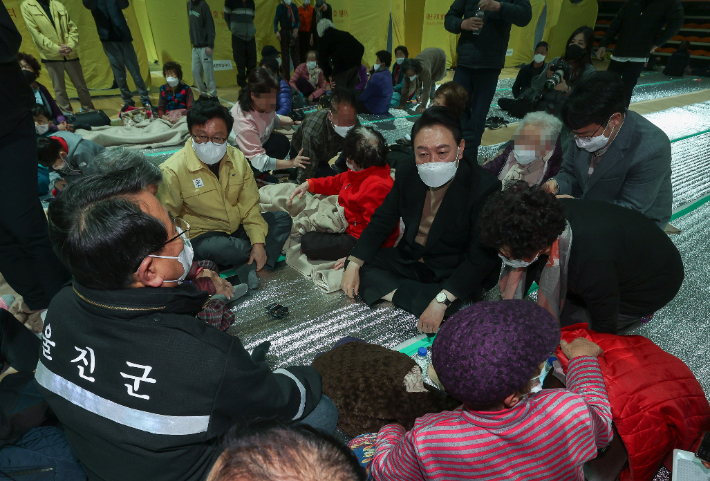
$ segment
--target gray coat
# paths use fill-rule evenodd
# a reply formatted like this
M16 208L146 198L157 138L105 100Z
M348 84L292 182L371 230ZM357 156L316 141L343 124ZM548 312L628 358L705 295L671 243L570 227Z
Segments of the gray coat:
M564 157L560 171L554 178L559 186L559 194L571 195L577 198L610 202L639 211L657 223L661 228L665 228L671 217L673 194L671 182L671 144L666 134L652 123L636 112L627 111L623 126L592 174L587 175L592 154L571 143Z
M83 139L80 135L64 131L58 131L51 136L62 138L67 144L69 150L67 154L66 160L72 170L80 170L84 176L98 173L93 163L94 158L105 150L106 148L89 140ZM70 182L80 177L75 176L69 176L65 179Z

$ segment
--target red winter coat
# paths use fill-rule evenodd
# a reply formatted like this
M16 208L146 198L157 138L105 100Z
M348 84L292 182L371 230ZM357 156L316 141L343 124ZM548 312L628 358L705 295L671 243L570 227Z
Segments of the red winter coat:
M710 406L700 385L686 364L674 356L664 351L647 338L640 336L623 336L599 333L585 329L583 325L575 325L562 329L562 338L568 342L580 337L584 337L598 344L605 352L599 359L612 408L613 422L628 452L630 466L621 474L621 480L652 480L667 456L672 454L673 449L691 450L703 432L710 429ZM566 371L567 359L558 348L557 356Z
M383 202L392 187L393 183L390 173L390 166L381 167L373 166L361 171L355 171L349 170L336 176L308 179L309 187L309 192L325 195L338 195L338 202L344 209L345 217L348 222L347 233L358 239L369 222L374 212ZM397 239L399 231L398 226L388 238L383 247L392 247Z

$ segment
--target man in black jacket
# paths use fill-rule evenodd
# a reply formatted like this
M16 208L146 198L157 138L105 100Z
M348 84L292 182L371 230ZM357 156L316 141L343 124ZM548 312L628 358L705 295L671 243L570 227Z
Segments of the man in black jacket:
M224 13L224 18L226 23L232 34L232 41L233 55L237 68L237 83L243 89L247 84L247 80L251 72L257 66L256 28L254 23L255 13L255 5L254 0L225 0Z
M325 77L330 79L335 87L354 90L359 81L358 74L361 65L365 47L351 34L345 31L336 29L331 20L323 19L318 22L317 31L319 39L318 50L318 64L321 68Z
M615 47L608 70L616 72L621 76L624 83L624 93L626 100L626 107L629 106L633 91L644 65L649 59L649 55L676 35L682 26L684 19L684 11L680 0L627 0L622 6L612 22L600 44L597 54L598 59L602 59L608 46L616 41Z
M36 318L39 311L47 308L51 299L69 278L69 274L54 253L47 234L47 221L37 195L37 143L33 121L30 110L35 104L35 98L16 59L22 39L7 10L3 7L0 11L0 77L3 83L3 92L0 98L0 148L0 168L5 174L0 177L0 265L0 271L13 289L23 296L25 302Z
M129 0L83 0L84 6L91 11L95 21L99 38L110 64L113 74L121 92L122 99L125 103L122 111L135 104L132 98L132 92L128 85L126 77L126 69L130 72L141 98L141 102L148 110L152 110L148 90L143 79L135 50L132 43L133 39L130 29L122 11L129 7Z
M351 298L359 294L369 306L382 298L420 317L418 329L429 334L437 331L447 311L450 315L462 302L452 305L456 300L465 301L479 298L483 288L490 288L494 285L500 263L494 250L481 245L477 229L478 215L488 196L501 189L501 182L489 172L482 169L474 159L464 157L465 142L462 138L460 123L445 107L433 107L426 110L413 127L411 136L415 159L398 163L396 180L384 202L375 212L351 253L340 288ZM406 230L397 248L380 248L399 223L402 217Z
M218 439L232 424L242 424L258 418L275 418L283 421L300 420L325 430L334 430L338 412L327 398L321 396L321 376L311 367L290 367L272 372L264 360L268 343L256 348L250 357L238 338L227 335L194 317L210 297L188 282L183 283L192 260L192 249L187 236L188 226L179 231L175 221L155 197L142 187L142 179L130 170L90 176L67 187L49 210L50 237L58 254L75 279L53 299L45 321L43 344L35 377L48 403L64 426L70 443L91 480L124 480L133 479L202 481L219 453Z
M490 198L480 217L481 237L486 244L497 249L505 265L501 285L504 298L523 298L534 280L540 286L537 302L555 313L556 305L541 303L541 292L549 300L556 296L562 304L559 319L562 327L584 321L595 331L613 333L630 327L669 303L680 289L684 276L682 259L676 247L666 234L644 215L636 211L606 202L575 199L558 199L538 186L529 186L521 181ZM504 295L513 291L507 284L522 276L525 286L512 297ZM548 289L550 282L557 283L559 289ZM550 272L555 272L556 279L550 279ZM561 241L563 234L567 236L566 243ZM510 274L505 281L506 269Z
M532 8L529 0L455 0L445 18L445 29L453 34L461 34L457 48L458 58L454 81L465 88L469 95L470 118L464 127L464 138L467 144L467 150L476 155L485 127L485 122L495 91L500 72L504 65L512 23L522 28L532 20ZM475 16L478 9L485 13L482 19Z

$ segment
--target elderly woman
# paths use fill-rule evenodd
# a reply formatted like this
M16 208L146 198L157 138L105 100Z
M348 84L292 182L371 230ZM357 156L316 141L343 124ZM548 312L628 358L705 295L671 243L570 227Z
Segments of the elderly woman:
M494 174L502 181L503 190L514 181L523 180L530 185L541 185L559 172L562 161L562 150L559 137L562 129L562 122L557 118L544 112L531 112L524 117L514 135L513 143L508 146L502 153L482 167Z
M183 74L181 65L173 61L167 61L163 67L163 74L167 82L160 87L159 102L157 109L159 117L174 124L184 117L191 108L194 100L191 88L183 80Z
M335 176L309 179L295 189L289 201L290 205L297 195L300 200L306 192L325 195L338 195L338 204L343 207L348 226L345 233L335 234L320 232L309 232L301 237L301 251L311 259L337 261L335 268L342 268L345 259L370 221L375 210L380 206L394 184L386 161L387 151L386 141L382 135L371 127L356 126L349 131L344 140L343 155L347 161L348 171ZM393 247L400 229L396 228L385 242L384 247Z

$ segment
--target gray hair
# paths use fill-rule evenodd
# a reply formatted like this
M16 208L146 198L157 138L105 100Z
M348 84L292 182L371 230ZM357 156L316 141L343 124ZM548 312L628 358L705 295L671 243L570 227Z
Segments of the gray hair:
M119 149L106 149L94 159L93 165L95 165L99 173L106 173L120 170L131 169L138 175L144 188L148 185L159 185L162 181L162 174L159 167L148 160L144 154L138 151L121 148Z
M318 22L317 27L317 33L319 37L323 37L324 34L327 29L331 28L335 28L335 26L332 21L331 21L327 19L322 19Z
M563 126L562 121L556 117L543 111L538 111L529 113L522 119L513 137L517 138L522 130L527 126L535 126L544 131L554 142L558 138Z

